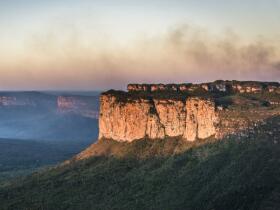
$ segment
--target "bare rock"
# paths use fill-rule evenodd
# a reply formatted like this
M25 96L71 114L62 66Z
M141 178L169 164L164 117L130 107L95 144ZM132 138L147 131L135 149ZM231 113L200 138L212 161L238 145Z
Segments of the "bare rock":
M215 111L215 105L213 101L209 100L203 100L199 98L189 98L186 102L186 127L185 131L184 136L188 141L193 141L197 139L197 138L202 139L203 139L207 138L216 134L216 129L215 124L217 123L218 119L217 115Z

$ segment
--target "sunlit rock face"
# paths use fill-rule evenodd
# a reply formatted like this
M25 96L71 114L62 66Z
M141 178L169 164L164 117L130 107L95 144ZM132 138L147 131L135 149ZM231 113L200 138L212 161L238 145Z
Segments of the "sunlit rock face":
M127 141L129 142L134 140L143 138L147 136L150 138L164 138L164 129L160 123L159 119L155 112L152 109L154 108L149 100L141 99L131 101L123 102L117 100L119 99L115 96L107 95L102 95L100 98L100 105L99 128L99 138L103 138L112 139L119 141Z
M267 88L270 93L276 93L280 94L280 86L274 85L269 85L268 88Z
M130 84L127 86L127 90L130 91L150 91L151 89L150 85L142 84Z
M275 92L280 93L280 84L276 82L268 82L246 81L227 81L220 80L208 83L196 84L187 83L185 84L129 84L126 89L130 92L140 92L138 91L151 92L170 91L179 92L183 92L187 91L192 92L198 90L209 92L220 92L227 93L231 92L244 93L252 93L271 92Z
M128 92L114 90L103 93L100 98L99 135L99 139L103 138L130 142L139 139L147 138L148 139L181 138L187 141L194 141L211 137L220 138L234 134L239 130L244 130L253 124L246 117L247 113L240 117L235 117L236 120L231 119L231 115L235 116L234 112L228 110L225 105L221 105L221 103L232 103L230 97L235 94L236 106L243 106L239 104L241 99L245 104L247 99L238 96L240 95L253 94L273 95L274 96L266 100L267 104L275 106L280 103L277 96L280 87L280 83L270 82L238 81L224 81L220 80L211 83L193 84L188 83L182 84L132 84L128 85ZM254 110L252 110L252 119L254 119ZM266 110L265 115L270 115ZM249 101L253 104L257 102ZM229 96L228 100L225 96ZM246 112L250 112L249 108Z
M165 131L165 135L171 137L182 136L184 133L186 122L186 108L185 103L184 101L176 100L167 100L169 99L159 100L155 99L153 100L154 102L155 108L161 124L163 125Z
M197 139L203 139L207 138L216 134L216 123L218 122L218 118L216 113L215 110L215 105L213 101L209 100L202 100L199 98L189 98L186 102L186 126L184 134L184 138L190 141L193 141Z
M181 137L189 141L193 141L197 139L204 139L209 137L215 135L216 131L215 124L217 120L214 101L197 98L190 98L186 100L168 99L134 99L123 102L116 96L108 94L103 94L100 98L99 136L100 139L104 138L119 141L126 141L130 142L135 140L144 138L155 139L162 139L168 137Z
M165 128L161 123L159 118L157 114L153 113L151 114L149 114L147 125L147 129L145 133L146 137L150 138L151 139L163 139L165 136Z

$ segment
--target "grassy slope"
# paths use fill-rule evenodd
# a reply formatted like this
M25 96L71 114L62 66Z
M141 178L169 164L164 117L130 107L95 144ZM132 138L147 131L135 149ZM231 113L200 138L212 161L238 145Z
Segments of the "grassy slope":
M113 156L105 156L93 157L87 160L75 162L61 167L38 173L24 179L20 179L0 188L0 201L1 209L83 209L197 209L250 209L254 210L261 209L280 209L280 174L279 117L271 119L264 125L258 128L254 135L245 139L237 140L233 136L226 140L218 142L210 142L204 145L193 145L183 153L164 155L163 150L182 148L180 140L174 140L175 144L170 144L168 140L151 142L145 140L136 142L128 146L118 143L100 142L98 146L100 150L104 146L103 152L113 153ZM147 154L148 148L152 148L152 154Z

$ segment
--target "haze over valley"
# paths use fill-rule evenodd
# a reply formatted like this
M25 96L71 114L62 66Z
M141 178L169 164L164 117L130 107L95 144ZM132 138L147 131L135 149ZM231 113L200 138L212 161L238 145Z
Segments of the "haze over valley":
M11 92L0 92L0 140L1 148L0 179L19 174L24 174L43 166L52 165L65 160L76 154L85 148L97 138L98 134L99 92L42 92L37 91Z

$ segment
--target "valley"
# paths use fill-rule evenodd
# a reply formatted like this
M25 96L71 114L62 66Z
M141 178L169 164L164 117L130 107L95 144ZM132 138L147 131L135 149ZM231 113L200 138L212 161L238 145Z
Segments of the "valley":
M91 144L93 140L97 138L98 132L98 92L73 93L69 92L32 92L0 92L0 153L1 157L0 170L0 180L4 180L15 176L29 174L39 168L53 165L70 158ZM67 107L61 107L59 99L64 97L72 99ZM84 116L84 112L93 114Z
M20 176L24 176L41 169L52 166L68 159L79 152L84 149L88 146L88 142L68 141L52 142L48 141L32 140L4 139L0 139L0 182L3 181Z

